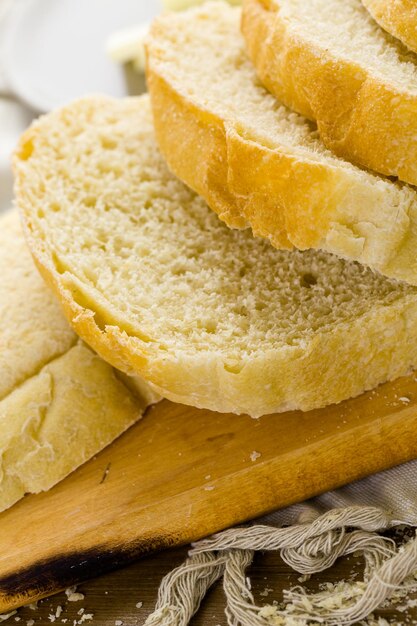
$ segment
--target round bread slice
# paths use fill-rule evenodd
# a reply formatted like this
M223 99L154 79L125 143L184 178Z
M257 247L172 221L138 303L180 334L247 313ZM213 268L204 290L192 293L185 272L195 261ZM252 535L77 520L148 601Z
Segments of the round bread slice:
M157 139L170 168L180 179L205 198L208 203L229 226L242 228L250 225L255 235L266 237L276 248L321 249L367 265L387 276L417 284L417 196L415 190L367 172L335 156L324 147L313 124L282 105L260 85L253 67L247 56L239 29L240 12L219 1L179 14L166 14L155 21L148 42L148 82L151 93Z
M381 26L388 32L403 42L412 51L417 52L417 4L415 0L362 0L362 2L377 22Z
M391 281L355 263L319 251L278 251L261 239L254 239L249 231L232 230L222 223L204 202L170 173L156 146L148 97L119 101L103 98L83 99L41 119L23 135L14 160L17 200L23 216L29 246L44 276L56 292L75 331L104 358L127 373L139 374L164 396L183 403L224 412L248 413L253 416L293 409L311 409L342 400L406 373L417 364L417 290L403 283Z
M316 122L323 142L338 155L388 176L394 176L413 185L417 183L417 57L400 42L379 27L359 0L245 0L242 27L250 56L264 85L287 105Z

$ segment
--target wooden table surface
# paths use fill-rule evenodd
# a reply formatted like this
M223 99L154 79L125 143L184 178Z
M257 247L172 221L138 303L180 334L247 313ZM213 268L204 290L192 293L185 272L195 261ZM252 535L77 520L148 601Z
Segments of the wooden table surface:
M160 580L166 573L182 562L187 552L186 548L177 548L142 560L128 567L80 585L76 591L84 594L84 599L76 602L68 602L65 593L40 601L37 611L26 607L20 610L7 621L6 625L15 623L16 616L21 618L17 622L23 626L29 622L29 626L50 626L52 620L48 617L55 614L58 606L62 607L62 614L54 623L61 624L63 618L68 626L74 626L74 620L80 621L81 612L93 614L93 619L82 623L94 626L131 626L143 624L147 616L153 609ZM280 558L276 553L256 554L254 565L249 571L257 604L262 605L281 599L282 590L297 584L299 575L293 572ZM192 626L228 626L224 614L224 603L221 585L219 583L208 595L199 612L192 622ZM350 556L339 561L331 570L318 574L306 584L314 591L319 583L348 579L354 570L360 577L361 569L361 561ZM391 608L380 610L376 615L396 624L417 624L417 609L410 609L405 612ZM143 603L139 609L135 606L139 603Z

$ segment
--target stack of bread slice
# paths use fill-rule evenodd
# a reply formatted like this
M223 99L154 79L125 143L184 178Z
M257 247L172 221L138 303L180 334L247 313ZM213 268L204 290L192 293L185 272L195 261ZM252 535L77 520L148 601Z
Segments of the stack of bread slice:
M172 171L207 200L210 205L229 226L251 226L255 234L265 237L278 248L319 249L365 264L385 275L417 284L417 196L414 189L360 168L333 154L323 142L314 124L286 107L263 88L247 55L243 38L240 34L240 12L220 3L211 3L188 13L178 13L160 18L154 25L148 46L148 78L152 99L156 132L160 147ZM265 50L275 61L278 51L266 40ZM244 15L254 29L258 24L245 14L253 8L248 2Z
M341 401L404 374L417 365L417 194L409 184L417 182L417 133L413 89L416 58L377 25L358 0L246 0L243 10L243 37L240 28L241 10L215 1L181 13L163 15L153 24L147 45L147 70L150 95L118 101L103 97L88 97L42 118L25 133L15 154L16 192L29 247L44 278L54 290L75 332L106 361L128 374L141 375L153 390L172 400L221 412L247 413L253 416L295 409L308 410Z

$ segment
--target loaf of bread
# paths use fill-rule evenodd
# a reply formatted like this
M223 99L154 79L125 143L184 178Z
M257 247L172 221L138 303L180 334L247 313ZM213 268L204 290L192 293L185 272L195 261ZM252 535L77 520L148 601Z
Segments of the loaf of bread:
M164 15L154 23L148 43L148 82L151 94L158 142L171 170L188 185L200 194L229 226L242 227L250 225L255 235L264 237L278 248L321 249L367 265L386 275L417 285L417 193L410 188L376 176L332 155L319 140L316 129L310 122L281 105L261 87L244 49L244 42L239 32L240 11L221 3L210 3L185 13Z
M363 4L368 10L376 21L388 32L400 40L410 49L417 53L417 4L415 0L362 0Z
M380 28L359 0L245 0L242 26L248 49L262 83L288 106L318 123L320 135L325 144L337 154L383 174L396 177L413 185L417 184L417 58L399 41Z
M293 409L309 409L340 401L404 374L417 364L417 289L383 277L357 264L320 251L279 251L247 231L232 230L223 224L204 202L170 173L156 146L148 96L120 101L104 98L86 98L42 118L23 135L14 159L17 201L23 217L28 242L41 271L58 296L74 329L105 359L127 373L139 374L164 396L178 402L223 412L247 413L253 416Z
M111 442L139 418L153 397L146 386L126 385L116 372L81 342L69 327L55 299L43 282L35 268L23 238L17 212L11 212L0 218L0 359L2 376L0 382L0 511L6 509L26 494L47 490Z

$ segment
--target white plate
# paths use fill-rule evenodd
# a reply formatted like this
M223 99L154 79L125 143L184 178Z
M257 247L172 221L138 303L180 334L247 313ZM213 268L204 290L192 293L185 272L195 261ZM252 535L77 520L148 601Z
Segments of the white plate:
M118 97L126 96L129 91L123 67L117 65L106 56L106 41L113 32L149 20L160 11L160 3L156 0L17 0L9 18L4 41L3 55L4 69L9 87L20 99L39 112L46 112L73 99L89 93L102 93Z

